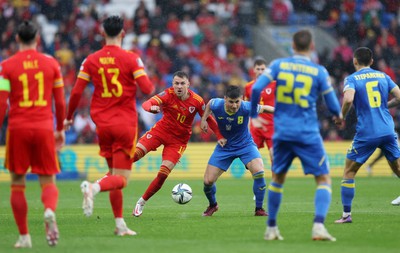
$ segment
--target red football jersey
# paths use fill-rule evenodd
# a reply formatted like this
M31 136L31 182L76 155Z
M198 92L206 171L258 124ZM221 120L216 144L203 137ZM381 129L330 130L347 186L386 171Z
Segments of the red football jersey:
M33 50L26 50L18 52L13 56L3 61L0 68L0 78L10 81L10 89L9 100L10 106L8 124L9 129L24 128L49 129L53 130L54 128L52 107L53 103L53 88L63 88L63 81L58 62L52 57Z
M263 105L267 105L274 106L275 104L275 97L276 83L277 82L273 81L264 88L260 95L260 100L259 104ZM273 130L273 114L269 113L262 113L258 115L269 122L265 125L269 130ZM244 100L249 101L250 101L252 88L254 83L255 83L255 80L252 81L246 84L245 89Z
M132 52L124 50L118 46L106 45L100 50L88 56L82 63L78 77L88 82L92 81L94 88L91 104L90 113L93 121L100 127L119 125L137 125L137 112L136 105L137 79L146 74L144 69L144 65L139 56ZM155 88L151 85L147 85L150 87L140 87L143 92L147 94Z
M189 98L183 101L178 98L175 94L173 88L171 87L156 95L151 98L152 101L156 100L163 111L163 116L156 124L153 128L161 129L164 133L168 135L172 138L176 138L183 142L187 143L189 141L192 131L192 125L197 113L201 116L203 116L205 108L205 104L203 99L199 95L189 89L188 91L190 95Z

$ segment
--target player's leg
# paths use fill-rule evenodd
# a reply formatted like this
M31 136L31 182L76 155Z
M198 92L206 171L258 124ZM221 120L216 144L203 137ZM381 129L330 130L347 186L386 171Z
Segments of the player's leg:
M149 185L145 192L142 196L138 201L132 214L137 217L142 214L145 203L155 194L160 190L171 172L181 157L183 153L186 148L186 144L180 143L175 143L171 144L164 140L164 147L162 155L162 163L160 167L159 171L156 176ZM161 141L157 146L161 145Z
M26 185L25 187L25 175L30 164L30 150L31 150L29 142L31 135L28 130L8 130L6 145L7 145L6 150L5 167L9 170L11 179L10 190L10 202L13 214L19 233L19 238L13 247L20 248L32 248L31 238L29 233L27 217L28 210L28 206L25 194Z
M18 248L31 248L32 246L31 239L28 228L27 216L28 212L28 207L25 194L25 175L18 175L13 172L10 172L11 178L11 192L10 201L15 221L18 228L19 234L19 238L13 247Z
M253 192L256 198L255 203L256 204L255 211L255 216L267 216L268 214L264 211L263 205L266 189L266 182L264 174L264 165L260 154L258 150L255 146L248 146L242 154L239 154L240 159L246 166L252 174L253 180Z
M322 139L320 138L313 142L300 144L293 144L294 146L295 152L301 161L304 173L314 175L317 187L315 192L314 205L315 213L313 222L312 235L312 240L335 241L337 240L329 234L324 225L331 201L331 179L329 173L329 169L328 158L324 148Z
M59 232L58 227L56 221L56 211L58 200L58 189L55 183L55 175L39 175L39 182L41 186L42 190L41 199L45 210L44 215L45 226L46 232L46 238L50 246L55 246L58 242L59 236Z
M335 221L335 223L351 223L352 221L351 212L352 204L355 194L355 177L357 173L360 168L368 159L373 153L376 149L378 145L377 141L373 140L367 142L365 141L354 140L350 147L348 151L344 169L343 178L341 182L341 196L343 208L343 213L340 219Z
M280 234L277 223L277 217L281 203L283 194L283 187L287 172L294 158L294 154L292 150L292 146L288 143L278 140L274 142L273 150L274 148L274 154L273 158L274 162L272 168L272 178L271 182L268 187L268 213L267 226L266 231L264 237L265 240L283 240L283 238Z
M203 212L202 216L212 216L214 212L215 212L219 209L218 204L216 200L216 184L215 184L217 180L225 171L217 167L210 164L208 164L204 175L204 183L203 190L205 195L209 202L209 204L205 211Z
M384 152L389 165L394 174L399 178L400 178L400 150L398 146L397 136L396 134L392 140L393 141L385 141L385 144L383 148L382 148ZM400 205L400 195L398 198L394 199L391 203L393 205Z
M217 145L214 150L208 162L205 172L203 182L204 183L203 190L205 195L209 202L208 206L202 215L205 216L213 216L211 215L219 209L218 204L216 200L216 182L219 177L227 170L235 158L237 157L235 153L230 152Z
M44 218L46 238L49 246L54 246L58 244L59 233L56 220L56 211L58 200L58 189L56 185L56 174L60 172L59 164L55 148L54 133L50 130L35 130L35 134L32 138L32 142L36 147L30 152L31 167L31 171L39 176L39 181L42 190L41 194L41 198L44 208Z

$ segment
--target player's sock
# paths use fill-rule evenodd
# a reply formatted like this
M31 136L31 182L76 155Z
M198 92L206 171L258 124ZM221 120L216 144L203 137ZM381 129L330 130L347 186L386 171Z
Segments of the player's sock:
M215 198L216 191L216 187L215 183L211 185L208 185L204 184L204 188L203 189L206 196L209 202L209 205L212 206L216 204L216 196Z
M93 184L93 193L95 196L97 189L96 185L97 183L100 187L100 190L101 192L114 190L121 189L125 187L127 182L126 181L125 177L124 177L120 175L109 175L101 180L100 182L96 183Z
M123 216L123 194L121 189L116 189L118 190L113 190L109 191L109 198L112 208L114 216L114 218L122 218Z
M164 183L171 171L170 172L169 168L162 164L156 178L152 181L146 191L143 195L142 198L147 201L149 199L156 193L157 193Z
M137 147L136 147L134 155L133 162L135 162L141 159L145 154L145 153L141 148Z
M45 209L50 208L54 213L57 207L58 199L58 195L59 195L57 186L53 183L47 183L49 184L44 184L40 187L42 187L42 190L41 199Z
M352 201L355 195L355 180L353 179L343 179L341 183L341 194L343 209L344 212L349 213L351 212L351 209Z
M266 181L264 175L264 171L260 171L252 175L254 180L253 187L253 192L255 196L256 200L255 199L256 208L262 208L266 190Z
M28 207L25 195L25 186L23 185L11 185L11 193L10 200L14 217L16 224L17 224L20 235L25 235L29 233L28 229L27 218Z
M331 186L328 184L319 184L317 187L315 195L315 213L314 222L317 223L324 223L325 219L327 215L331 200Z
M268 214L269 214L267 222L268 226L272 227L276 227L276 222L277 216L281 202L282 198L283 190L283 185L275 182L271 182L268 188Z

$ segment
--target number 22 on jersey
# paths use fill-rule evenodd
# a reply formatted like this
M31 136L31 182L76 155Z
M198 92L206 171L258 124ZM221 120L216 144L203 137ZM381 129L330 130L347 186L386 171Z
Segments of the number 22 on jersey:
M308 108L309 104L308 100L304 98L310 94L311 89L313 80L312 77L306 75L300 74L295 75L295 74L287 72L280 72L278 76L278 80L284 81L284 85L277 86L277 101L281 103L290 104L295 104L303 108ZM295 82L303 84L303 87L294 87Z

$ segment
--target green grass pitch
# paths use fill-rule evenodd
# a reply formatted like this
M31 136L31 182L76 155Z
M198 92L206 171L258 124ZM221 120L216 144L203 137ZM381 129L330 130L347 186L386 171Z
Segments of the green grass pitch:
M229 179L221 178L217 183L217 198L220 209L211 217L201 217L208 203L202 192L202 180L185 180L193 189L194 197L187 205L179 205L173 202L170 195L172 187L182 180L169 179L161 190L147 203L142 216L137 218L130 215L136 201L144 191L150 181L132 181L124 191L124 217L129 227L139 233L135 237L117 237L113 235L114 223L107 193L102 193L96 196L94 214L89 219L83 216L81 208L82 199L79 187L80 182L59 181L60 198L57 213L60 236L59 244L54 248L50 248L45 241L43 219L43 208L40 201L40 188L37 182L29 182L26 191L29 208L29 226L34 248L29 250L13 249L18 233L13 218L9 202L9 183L0 183L0 252L77 252L81 253L164 252L204 253L209 252L245 253L260 252L282 253L293 252L299 253L360 252L399 252L400 232L400 206L391 206L389 202L400 194L399 180L391 177L356 178L356 197L353 204L353 224L334 224L333 221L341 216L340 178L333 179L333 194L331 208L325 224L329 232L337 238L337 242L316 242L311 240L311 232L315 184L312 177L288 178L284 190L283 201L278 219L278 224L285 241L264 241L265 217L254 217L254 204L252 190L252 181L248 179Z

